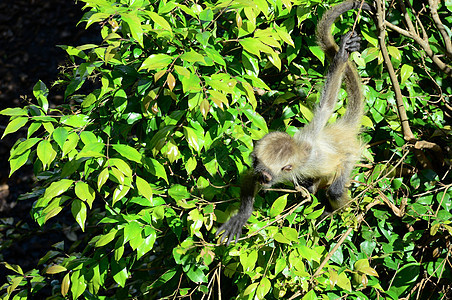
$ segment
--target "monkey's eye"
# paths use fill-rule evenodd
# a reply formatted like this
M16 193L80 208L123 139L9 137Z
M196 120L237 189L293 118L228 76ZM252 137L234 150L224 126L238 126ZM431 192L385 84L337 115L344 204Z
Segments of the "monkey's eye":
M285 171L291 171L292 169L292 165L287 165L283 167L282 170Z

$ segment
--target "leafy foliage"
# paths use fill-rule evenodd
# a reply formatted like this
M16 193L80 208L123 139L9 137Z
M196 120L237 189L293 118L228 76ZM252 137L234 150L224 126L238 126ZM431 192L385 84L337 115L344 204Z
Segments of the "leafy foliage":
M66 71L56 85L64 88L65 105L53 106L48 103L49 88L39 81L33 89L37 104L3 110L2 114L12 117L2 136L27 126L27 138L17 141L10 154L11 174L27 163L32 163L40 186L23 198L35 200L31 213L39 226L57 226L59 216L71 212L74 222L72 229L80 237L74 242L58 243L40 260L36 269L25 272L19 266L3 263L12 272L3 288L3 299L25 299L47 286L55 297L96 299L106 296L121 299L136 297L159 298L217 296L251 299L276 299L281 297L375 299L381 295L395 299L417 293L415 285L427 279L444 288L434 293L450 293L451 268L448 262L452 229L451 225L450 152L441 158L434 157L438 152L411 151L404 140L397 116L395 99L377 40L376 25L365 15L359 24L364 40L362 53L352 55L366 84L365 93L368 112L362 137L369 146L363 151L366 161L355 171L352 191L355 201L348 210L327 220L317 220L323 209L317 198L301 200L301 194L284 191L270 191L257 197L256 210L247 224L247 236L229 247L215 243L214 230L237 208L239 175L247 168L254 142L270 130L294 132L312 117L310 110L319 96L326 67L324 55L315 42L314 30L319 17L331 4L305 0L188 2L164 1L83 0L87 11L82 21L87 27L99 24L103 41L100 45L62 46L75 67ZM450 128L442 99L451 99L450 77L440 72L424 51L404 37L390 35L391 45L387 48L406 97L404 105L417 138L438 143L443 150L450 146ZM352 28L356 15L349 13L337 23L333 33L340 35ZM440 36L434 27L427 27L430 43L439 51ZM418 154L432 159L432 168L428 169L418 163ZM344 112L345 92L341 92L336 118ZM403 17L392 8L389 21L396 24ZM443 5L440 9L442 15L452 12L452 6ZM450 30L452 17L446 16L442 21Z

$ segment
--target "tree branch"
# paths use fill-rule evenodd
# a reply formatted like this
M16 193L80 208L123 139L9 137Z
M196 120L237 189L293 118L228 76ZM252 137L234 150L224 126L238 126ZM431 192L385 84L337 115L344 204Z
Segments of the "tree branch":
M429 0L429 6L431 11L431 15L435 24L443 38L447 55L452 58L452 43L450 38L445 28L440 19L437 11L438 7L438 0Z
M384 21L384 25L390 29L415 41L426 53L438 67L442 71L449 76L452 76L452 68L442 61L439 56L434 53L429 44L428 39L424 39L416 33L414 26L406 10L403 0L399 0L400 6L409 30L405 30L396 25L393 24L382 18ZM450 39L445 31L446 37L445 39L443 33L442 34L445 41L446 49L448 53L449 51L447 47L451 43ZM436 27L442 26L443 30L445 30L438 16L438 24L435 20ZM428 0L431 1L437 1L435 0ZM379 18L377 12L377 18ZM438 15L436 11L437 17ZM435 9L435 7L432 8ZM433 18L433 12L432 15Z
M406 112L404 105L403 97L398 80L396 75L388 53L385 42L385 34L386 32L385 27L386 23L391 23L385 21L384 6L381 0L376 0L377 5L377 25L379 32L378 40L379 40L380 49L392 83L396 97L397 108L405 140L409 142L412 142L416 140L411 130Z

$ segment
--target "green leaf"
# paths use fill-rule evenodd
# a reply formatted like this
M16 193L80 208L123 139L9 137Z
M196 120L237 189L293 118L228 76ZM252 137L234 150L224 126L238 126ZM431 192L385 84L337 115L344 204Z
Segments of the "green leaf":
M202 90L201 86L201 82L199 78L196 74L190 73L190 76L185 76L181 78L182 85L184 93L192 93L201 92Z
M164 273L149 286L149 288L155 289L161 286L167 282L172 279L177 272L175 269L170 269Z
M319 263L322 256L322 255L313 249L310 248L306 246L302 245L298 250L301 256L309 261L315 261Z
M222 55L216 50L212 48L208 47L204 49L208 57L210 58L216 63L224 67L226 67L226 63Z
M98 187L98 191L100 191L102 187L105 183L109 177L109 173L108 168L106 168L102 170L98 177L97 183Z
M141 160L142 156L136 149L130 146L122 144L115 144L111 147L124 157L130 160L137 162L137 163L141 164Z
M314 211L305 216L306 219L309 220L317 219L319 217L323 214L325 207L321 207L323 208Z
M139 194L149 200L149 204L153 207L152 202L153 192L151 187L147 181L142 178L138 176L136 176L136 183Z
M137 248L137 259L141 258L142 256L151 250L152 250L157 236L155 230L151 227L149 227L149 231L147 236L146 236L142 242Z
M276 275L283 271L287 265L286 260L285 258L279 257L278 257L276 261L275 268L275 275Z
M24 126L28 121L28 117L19 117L10 121L5 129L4 134L3 132L2 138L6 136L8 134L16 132L18 130Z
M61 293L65 298L69 290L70 282L70 277L71 273L67 273L64 277L61 284Z
M117 232L117 229L113 228L109 233L99 236L101 237L96 241L95 246L96 247L102 247L106 245L112 241L114 239Z
M81 105L83 108L87 108L94 104L97 100L96 96L92 93L91 93L87 95L81 104Z
M108 160L108 164L110 167L113 166L117 168L123 174L127 177L131 178L132 176L132 171L129 165L124 160L117 158L112 158Z
M40 128L42 124L40 123L31 123L29 126L27 133L27 138L29 138Z
M63 127L59 127L53 131L52 136L53 138L57 143L62 150L64 145L64 144L68 136L68 134L67 130Z
M343 289L349 291L351 291L351 283L348 277L347 277L345 272L343 272L339 274L338 277L337 285Z
M257 39L253 38L246 38L239 41L239 42L246 51L259 57L260 56L260 52L259 49L262 44L262 42Z
M298 232L293 228L287 227L283 227L282 230L282 234L289 240L294 242L298 242Z
M139 17L137 16L137 12L138 11L134 10L132 12L124 14L121 15L122 20L127 23L133 38L138 41L141 47L144 47L143 42L143 31Z
M18 107L14 108L7 108L0 111L0 115L13 116L28 116L28 114L27 109L23 108L19 108Z
M88 125L89 123L89 116L82 114L78 114L74 115L68 115L62 116L60 121L61 123L70 127L78 128L82 128Z
M240 256L240 263L242 264L244 272L254 269L254 267L257 261L258 255L258 254L257 250L252 250L249 255L245 252L241 253Z
M47 274L55 274L66 271L67 269L64 267L60 265L52 265L50 266L45 270Z
M42 140L41 138L32 138L25 140L16 145L11 151L10 156L12 158L22 154L23 153L27 150L28 150L32 147L38 142Z
M79 199L83 201L88 203L89 207L92 208L92 204L95 198L95 192L87 183L80 181L75 184L75 193Z
M144 240L142 236L141 237L141 233L140 235L136 235L133 239L132 238L129 242L130 247L135 251L143 242Z
M188 62L193 63L194 63L198 62L205 63L205 60L203 55L195 51L191 50L190 52L186 52L180 56L181 59Z
M9 297L13 292L25 278L25 276L19 276L17 277L12 277L10 284L6 289L7 293L7 296L2 299L9 299ZM13 299L23 299L25 300L27 298L18 298L20 297L20 293L16 294Z
M374 125L371 119L367 116L363 116L361 123L361 125L366 127L373 128L374 126Z
M190 193L188 191L186 187L179 184L174 184L169 190L168 188L168 193L170 197L177 201L189 198L190 197Z
M361 54L362 57L365 61L367 63L374 60L378 58L379 55L381 55L378 47L371 47L373 48L368 48L364 50Z
M263 277L260 282L258 287L257 288L256 293L256 297L259 299L264 299L270 290L271 286L271 283L267 277Z
M130 189L130 186L120 185L114 190L112 200L112 205L113 205L118 201L126 196Z
M325 61L325 54L319 46L309 46L309 50L320 60L323 65Z
M250 294L255 292L257 288L257 287L259 284L259 282L255 282L250 285L245 289L244 294L245 296L250 295Z
M28 160L30 156L31 152L31 150L27 150L27 151L20 155L13 158L10 158L10 171L9 176L10 176L17 170L25 164Z
M166 181L166 183L170 183L168 182L168 178L166 175L165 167L160 163L156 160L152 158L145 158L146 163L145 168L149 170L150 173Z
M388 52L391 58L395 59L397 61L401 61L401 54L400 50L396 47L392 46L387 46Z
M80 274L81 270L77 270L73 272L71 276L71 280L70 280L72 284L71 287L72 299L76 299L82 295L86 289L87 285L85 282L84 276Z
M105 13L93 13L86 22L86 24L85 29L86 29L91 25L102 21L112 16L109 15L111 14ZM100 5L104 6L105 5L104 3L100 3ZM71 55L70 52L69 54Z
M141 233L143 230L141 226L141 224L136 221L131 221L125 226L124 227L124 242L122 243L126 243L131 240L138 236L141 236Z
M284 194L286 195L281 196L275 200L270 209L270 213L269 214L272 218L280 214L285 208L286 207L288 194Z
M6 262L1 262L1 264L2 264L7 268L21 275L24 275L24 273L20 266L19 265L11 264L10 264Z
M64 157L70 152L75 149L78 143L79 139L79 137L77 133L73 132L74 133L69 134L66 140L63 145L62 152L63 150L62 157Z
M153 70L162 69L166 67L171 63L173 59L171 56L164 54L155 54L151 55L144 61L139 69L140 70L146 69L148 71Z
M45 84L40 80L34 85L33 89L33 93L38 102L39 105L45 113L47 113L49 106L47 98L49 91Z
M197 136L194 130L190 127L184 126L184 133L185 137L187 140L190 147L191 148L196 151L199 152L201 148L201 146L199 145Z
M111 261L111 270L113 277L115 281L119 286L124 287L126 281L128 277L127 264L123 257L118 263L114 260Z
M401 84L404 84L409 77L413 74L413 70L414 70L412 66L411 65L403 64L401 68Z
M315 293L314 289L311 289L310 291L303 296L302 300L316 300L318 299Z
M196 283L207 282L207 277L201 269L192 264L190 267L190 268L186 274L190 280Z
M71 206L71 211L75 219L79 225L82 230L83 232L85 228L85 224L87 213L87 209L86 205L82 201L78 199L74 199Z
M38 144L37 149L37 153L38 157L41 161L44 166L44 168L52 163L55 158L57 153L56 152L53 148L51 144L48 140L43 140Z
M111 170L111 173L114 177L118 183L123 184L125 183L125 178L124 173L119 170L118 168L113 167L109 170Z
M284 42L293 47L295 47L295 45L289 33L288 33L286 28L282 27L277 27L275 28L279 36Z
M94 133L90 131L82 131L80 134L80 138L86 147L87 146L91 144L100 142Z
M197 165L197 161L195 157L191 156L187 161L185 165L185 169L187 173L188 174L190 175L195 169Z
M73 182L73 180L67 179L62 179L62 180L54 182L47 188L46 189L44 194L42 198L51 199L62 194L68 190L71 186Z
M223 104L228 105L229 104L226 95L221 92L214 90L209 90L210 97L214 103L218 106L223 109Z
M203 215L196 209L192 209L194 210L191 210L187 219L190 221L190 229L189 227L190 236L196 235L201 238L202 238L202 234L200 231L201 228L203 224Z
M244 109L243 111L252 124L262 130L266 133L268 132L268 128L266 122L264 118L256 112L250 109Z
M277 242L285 244L291 244L289 240L282 234L280 233L276 233L274 236L274 238Z
M172 32L172 28L168 21L156 13L155 12L147 11L146 12L151 18L154 22L164 29L169 31Z
M252 86L247 82L245 81L241 81L242 86L245 88L245 93L246 91L247 98L249 102L253 108L254 109L256 109L257 105L257 102L254 94L254 90Z

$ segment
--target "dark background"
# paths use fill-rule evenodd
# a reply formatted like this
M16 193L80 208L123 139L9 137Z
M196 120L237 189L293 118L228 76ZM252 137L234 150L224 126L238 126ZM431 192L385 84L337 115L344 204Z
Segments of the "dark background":
M63 102L63 91L50 87L59 77L59 66L68 64L67 53L56 45L64 45L78 46L83 44L100 42L99 30L93 25L85 31L85 23L77 24L84 14L82 2L76 3L70 0L0 0L0 110L9 107L22 107L30 102L36 103L32 93L33 87L38 80L42 80L50 90L49 101L50 105ZM63 233L56 230L40 229L30 217L29 211L34 200L17 200L18 196L31 190L35 181L31 166L26 166L18 170L12 177L8 178L10 170L8 159L10 149L19 138L27 136L25 128L0 140L0 262L6 262L20 265L25 272L35 268L40 257L44 256L47 251L51 250L51 245L62 238ZM0 264L0 286L6 281L5 276L13 273ZM9 119L0 115L0 136L2 135Z

